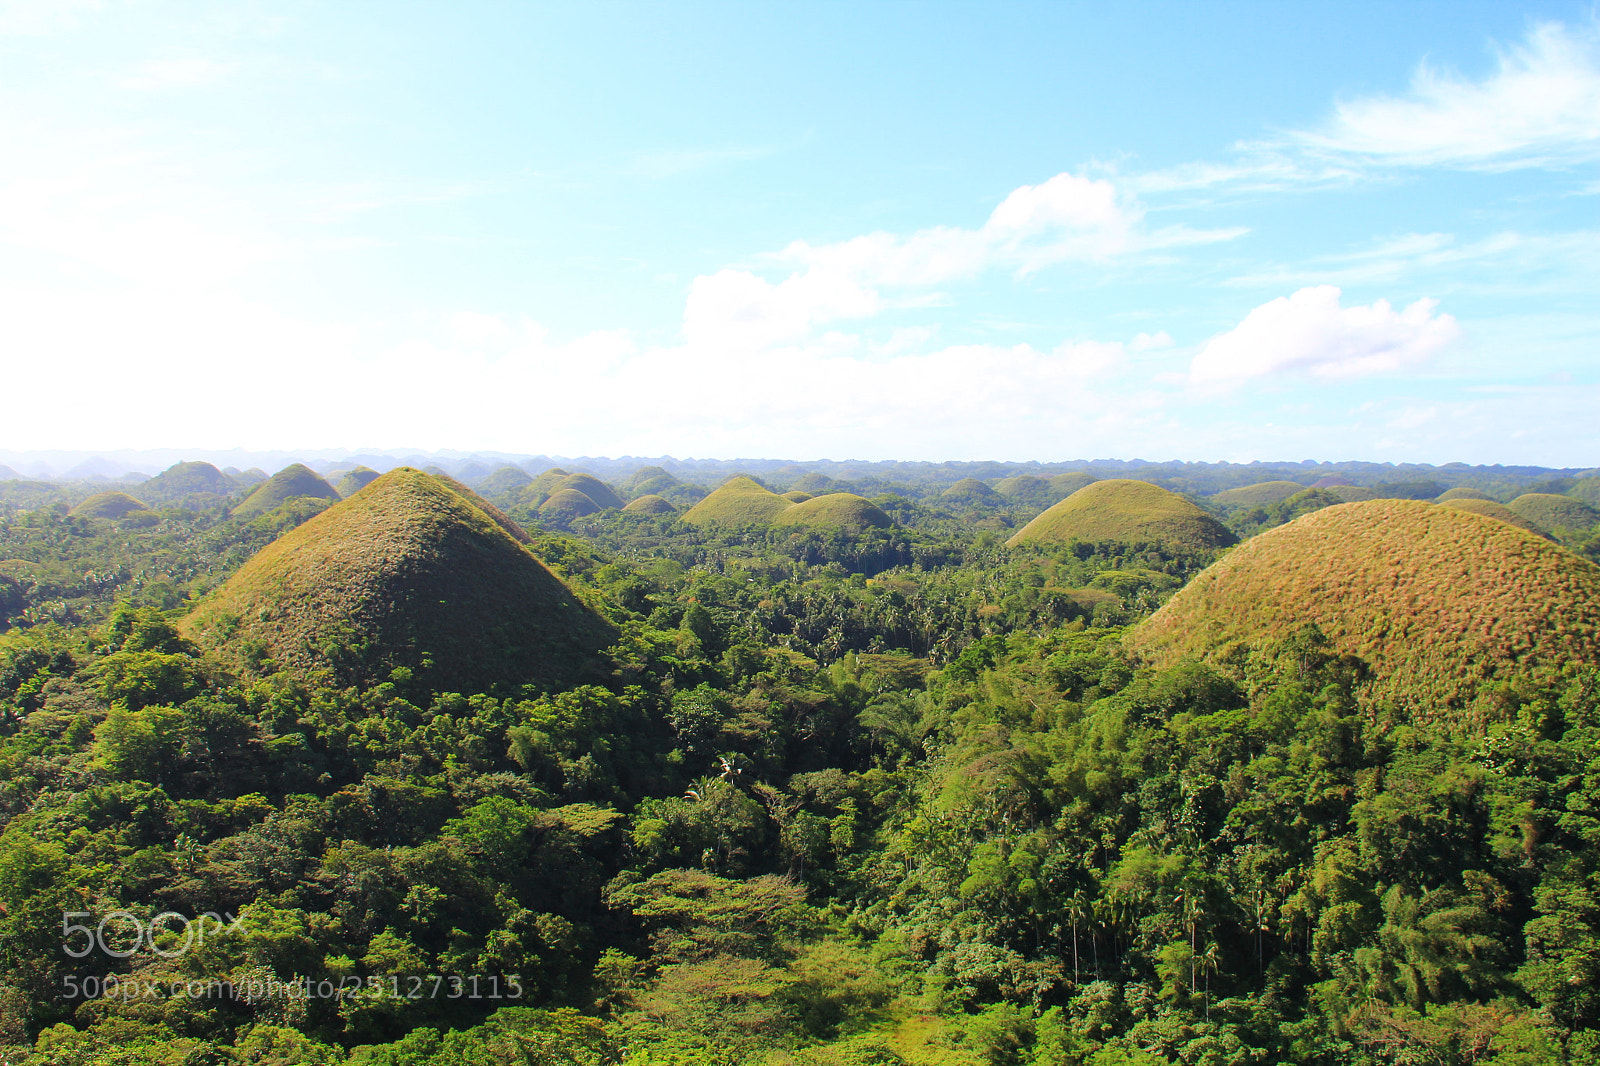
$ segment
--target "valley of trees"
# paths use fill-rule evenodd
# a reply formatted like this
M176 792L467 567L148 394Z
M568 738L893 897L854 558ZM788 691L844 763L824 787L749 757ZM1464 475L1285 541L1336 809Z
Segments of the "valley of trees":
M1600 1063L1600 511L1595 472L1462 467L1386 470L1131 465L698 468L575 466L227 473L193 462L141 483L0 480L0 1062L14 1066L673 1064L1071 1066ZM1396 581L1361 641L1306 622L1286 565L1271 625L1159 663L1141 652L1138 626L1242 541L1383 500L1494 547L1467 586ZM1400 636L1437 623L1440 640L1480 639L1466 618L1540 567L1540 602L1493 661L1460 662L1458 687L1407 674ZM528 638L489 598L510 554L530 553L574 593ZM315 549L355 562L336 608L282 580ZM514 670L550 633L573 635L557 671ZM434 506L426 552L395 535L422 506ZM430 632L404 628L425 592ZM1484 642L1513 624L1484 619Z

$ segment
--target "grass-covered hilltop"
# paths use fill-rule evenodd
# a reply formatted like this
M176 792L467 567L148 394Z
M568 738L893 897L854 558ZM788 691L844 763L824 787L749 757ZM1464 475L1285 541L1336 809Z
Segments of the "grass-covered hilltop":
M1595 470L1339 463L871 463L489 455L164 454L160 466L0 453L0 1063L31 1066L448 1066L757 1064L761 1066L1574 1065L1600 1062L1600 478Z

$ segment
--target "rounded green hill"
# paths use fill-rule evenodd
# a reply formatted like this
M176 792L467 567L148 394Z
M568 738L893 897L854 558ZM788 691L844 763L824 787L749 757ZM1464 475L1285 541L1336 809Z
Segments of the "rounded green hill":
M72 508L68 515L72 517L83 517L107 519L119 519L131 513L148 509L144 503L126 493L118 491L108 491L93 495Z
M1213 518L1187 499L1147 482L1125 479L1114 479L1090 483L1033 519L1007 541L1007 546L1063 544L1073 541L1136 543L1152 543L1193 552L1218 549L1235 543L1237 538Z
M660 515L661 514L672 514L676 512L676 508L667 500L659 495L647 494L629 501L622 509L628 512Z
M533 481L532 476L520 468L512 465L505 465L496 470L477 484L478 491L486 496L500 496L517 491Z
M1440 506L1450 507L1496 519L1539 536L1546 539L1554 539L1550 534L1531 521L1514 512L1504 505L1491 500L1466 497L1458 497L1442 501Z
M1001 495L1010 498L1029 498L1050 494L1052 484L1044 478L1024 474L1005 478L996 483L994 490Z
M768 524L778 515L794 505L748 477L740 475L729 479L684 514L682 520L691 525L747 526Z
M340 499L339 493L328 482L304 465L296 463L285 468L263 482L239 505L230 513L237 518L251 518L275 509L291 498L300 497L311 497L332 500Z
M952 503L974 505L993 505L1003 501L1003 497L984 482L974 478L962 478L941 493L941 498Z
M553 498L565 490L572 490L583 494L601 508L622 508L623 502L609 486L592 475L580 472L569 475L554 485L550 490Z
M181 623L183 632L233 669L247 675L280 668L296 672L327 672L347 683L382 680L397 666L423 670L423 682L466 692L485 691L495 684L564 683L584 673L594 654L612 638L612 628L577 600L561 581L482 510L439 479L405 466L388 472L353 497L332 506L263 549Z
M779 494L782 498L794 503L801 503L811 499L815 498L812 494L797 490L793 490Z
M1580 536L1600 524L1600 511L1572 497L1545 493L1528 493L1517 497L1509 505L1511 510L1559 537Z
M176 501L190 495L201 493L224 496L236 490L235 482L210 462L184 462L177 463L139 485L142 497L157 502Z
M1260 483L1219 492L1211 498L1215 503L1228 506L1257 507L1280 502L1304 491L1307 487L1296 482L1283 480Z
M1051 492L1061 498L1067 497L1090 484L1094 483L1098 480L1094 475L1081 471L1053 475L1049 480Z
M1185 657L1227 652L1233 645L1270 646L1314 623L1337 652L1359 656L1372 668L1376 693L1421 713L1469 700L1480 683L1526 672L1600 662L1600 567L1522 530L1458 508L1413 501L1381 500L1325 508L1251 539L1201 573L1158 612L1126 635L1130 648L1161 665Z
M345 473L335 487L340 496L346 498L350 497L380 476L378 472L364 465L358 465Z
M539 508L539 515L543 518L554 519L564 521L598 512L603 508L583 492L570 488L562 488L552 494Z
M1447 490L1438 497L1436 503L1447 503L1454 500L1474 500L1491 501L1492 497L1476 489L1463 486L1459 486Z
M893 521L881 508L856 494L848 493L830 493L797 503L775 516L773 525L802 526L860 532L867 529L888 528L893 526Z

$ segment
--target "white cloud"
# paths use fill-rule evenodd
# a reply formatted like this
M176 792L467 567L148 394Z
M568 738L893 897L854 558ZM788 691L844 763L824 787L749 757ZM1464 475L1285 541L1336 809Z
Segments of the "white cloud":
M1288 297L1280 297L1254 309L1236 328L1210 339L1192 361L1190 379L1198 385L1226 385L1271 375L1300 372L1322 379L1347 379L1398 370L1433 358L1460 335L1453 316L1435 313L1438 301L1422 298L1397 313L1386 300L1346 308L1340 305L1340 289L1326 285L1301 289Z
M1038 185L1023 185L1008 194L981 228L933 227L903 237L881 232L818 247L799 240L788 246L779 258L819 270L845 274L869 285L928 286L971 277L989 268L1013 268L1026 273L1069 261L1100 261L1135 252L1229 240L1246 232L1242 229L1196 230L1179 225L1152 231L1142 226L1145 210L1132 195L1118 189L1112 181L1062 173Z
M1333 119L1323 129L1296 134L1296 141L1306 147L1405 165L1449 164L1508 169L1600 156L1600 37L1592 30L1577 33L1556 22L1537 25L1525 42L1500 53L1496 72L1479 82L1423 65L1415 74L1408 94L1357 99L1338 104Z

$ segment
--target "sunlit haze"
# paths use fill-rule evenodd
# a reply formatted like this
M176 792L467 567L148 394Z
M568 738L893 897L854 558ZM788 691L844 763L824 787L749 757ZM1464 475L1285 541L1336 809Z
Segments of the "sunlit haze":
M1600 441L1600 29L1589 4L764 4L55 3L0 3L0 450L160 448L418 448L561 455L1052 460L1091 457L1593 464Z

